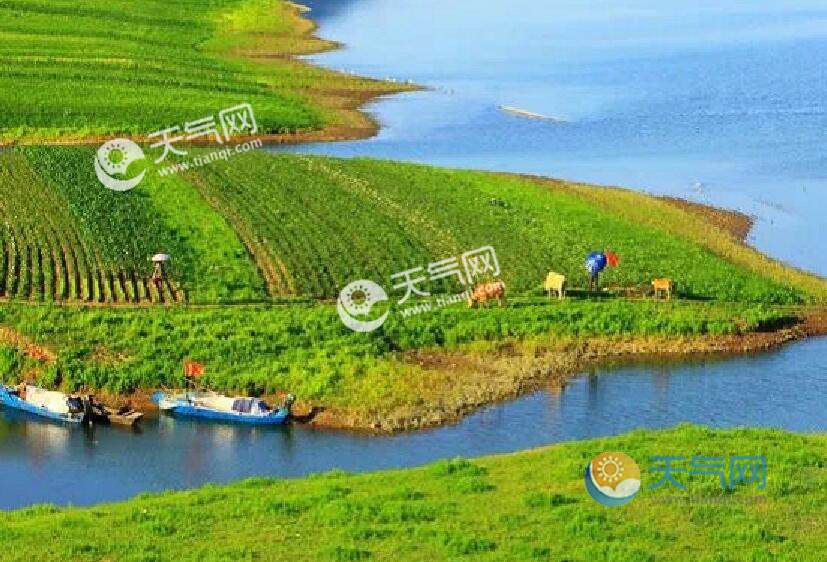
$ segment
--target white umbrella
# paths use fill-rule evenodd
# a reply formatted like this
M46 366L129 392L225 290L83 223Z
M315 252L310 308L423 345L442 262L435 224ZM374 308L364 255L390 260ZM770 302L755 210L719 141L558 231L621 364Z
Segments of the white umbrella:
M171 260L171 256L167 254L163 253L159 253L152 256L151 261L156 262L163 262Z

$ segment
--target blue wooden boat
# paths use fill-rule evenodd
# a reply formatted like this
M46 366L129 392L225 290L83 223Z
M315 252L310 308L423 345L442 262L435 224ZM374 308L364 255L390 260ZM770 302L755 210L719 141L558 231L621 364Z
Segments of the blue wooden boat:
M60 392L50 391L30 385L22 385L15 387L0 385L0 403L6 407L30 413L42 417L61 422L74 423L82 423L86 417L85 407L82 398L68 396Z
M270 408L267 403L260 399L247 397L229 397L211 392L187 392L175 395L159 391L152 395L153 402L157 404L160 410L181 416L217 421L258 425L281 425L285 423L290 414L290 409L294 398L289 394L284 404L277 408Z

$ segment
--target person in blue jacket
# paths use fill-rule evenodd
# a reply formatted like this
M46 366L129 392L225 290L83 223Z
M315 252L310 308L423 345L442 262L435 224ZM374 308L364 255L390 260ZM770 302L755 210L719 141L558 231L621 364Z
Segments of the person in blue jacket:
M599 273L607 266L607 256L602 252L592 252L586 257L585 265L589 278L589 291L595 291L599 290Z

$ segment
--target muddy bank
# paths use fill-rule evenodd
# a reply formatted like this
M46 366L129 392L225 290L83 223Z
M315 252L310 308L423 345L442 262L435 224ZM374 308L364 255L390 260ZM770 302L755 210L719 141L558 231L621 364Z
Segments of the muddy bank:
M729 209L725 209L713 206L694 202L676 197L662 196L659 198L687 212L698 215L702 217L716 228L729 233L740 242L745 243L748 235L754 224L754 219L747 215L738 211Z
M629 363L646 360L680 361L691 357L732 355L768 351L787 343L805 338L827 334L827 307L805 311L795 324L770 332L759 332L728 336L707 336L672 338L654 337L604 337L570 341L554 346L528 348L520 343L505 344L496 353L482 354L419 351L407 354L404 361L422 368L427 375L420 382L420 403L395 409L388 413L338 409L323 409L308 421L312 426L324 428L392 432L427 428L454 422L482 407L549 386L560 391L569 379L587 369L606 364Z
M332 407L322 402L298 399L293 408L293 422L320 428L386 433L422 429L456 422L479 408L517 397L545 387L560 392L568 380L586 370L609 364L616 365L647 361L678 361L704 357L720 357L769 351L789 342L827 334L827 306L799 311L794 322L773 331L757 332L726 336L657 337L627 336L558 339L531 343L516 341L500 342L489 352L444 351L437 349L406 352L398 360L411 371L406 394L418 397L416 402L395 407L379 404L370 409ZM102 402L113 407L130 407L151 416L157 414L157 408L150 399L156 388L142 388L127 394L119 394L104 390L91 391ZM0 334L18 343L27 355L30 349L13 331L4 329ZM51 350L37 347L39 361L48 362L55 360ZM270 404L282 404L284 393L261 396Z
M454 422L482 407L547 387L560 391L569 379L588 369L607 364L622 364L643 361L679 361L693 358L714 356L721 357L772 350L786 343L809 337L827 334L827 307L798 310L794 323L775 330L726 336L656 337L628 336L581 338L562 338L541 343L513 341L495 343L493 352L446 351L437 349L410 351L399 357L400 364L409 367L410 376L405 394L417 397L417 402L396 407L379 404L367 409L331 407L323 402L298 399L294 406L294 422L327 429L343 429L385 433L428 428ZM158 412L150 397L157 388L141 388L125 395L99 389L91 391L101 402L114 407L129 407L151 415ZM33 346L11 329L3 328L0 333L6 343L13 343L24 353L45 363L54 362L55 354L52 350ZM271 404L281 404L284 399L284 393L261 396Z

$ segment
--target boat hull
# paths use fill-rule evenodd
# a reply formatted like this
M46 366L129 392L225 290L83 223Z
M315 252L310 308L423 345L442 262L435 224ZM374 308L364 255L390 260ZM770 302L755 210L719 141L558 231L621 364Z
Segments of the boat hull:
M270 426L283 425L287 420L289 413L280 409L267 415L252 415L234 412L223 412L190 405L176 405L162 410L177 416L224 422L252 425L265 426Z
M26 412L41 417L55 421L73 424L80 424L84 419L84 414L79 413L77 414L71 413L65 414L55 412L28 402L11 393L4 387L0 387L0 403L6 407Z

